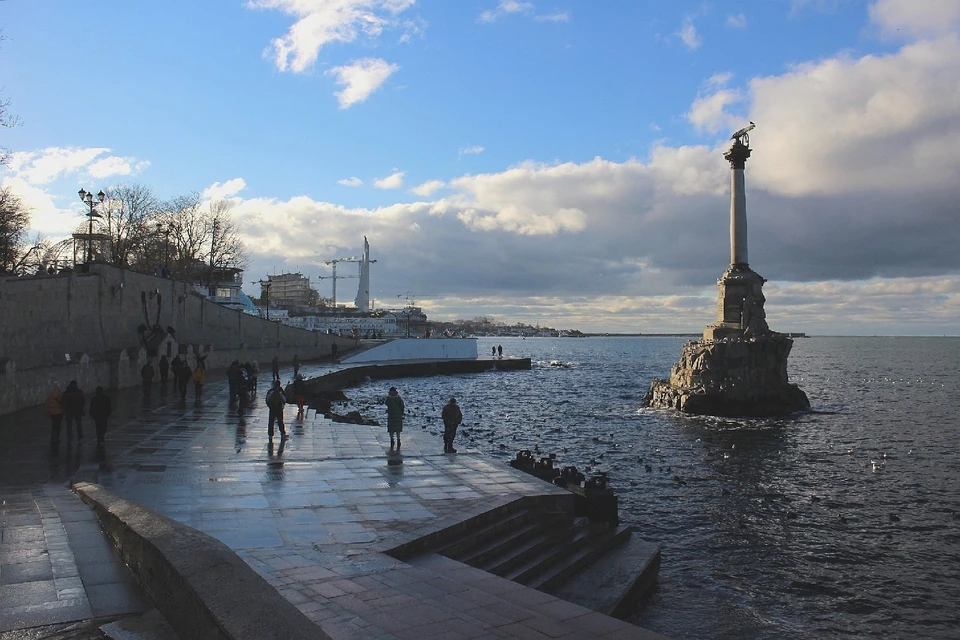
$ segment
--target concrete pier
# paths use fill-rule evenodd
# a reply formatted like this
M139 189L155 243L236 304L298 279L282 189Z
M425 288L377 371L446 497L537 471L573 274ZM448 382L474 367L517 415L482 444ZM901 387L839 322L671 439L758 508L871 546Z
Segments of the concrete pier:
M150 560L135 549L144 526L155 536L181 536L180 526L221 543L259 577L250 584L264 584L328 636L336 638L662 638L658 634L443 557L428 554L408 563L390 552L516 502L569 500L571 494L471 451L444 456L440 442L422 433L404 432L401 455L390 457L386 428L332 423L311 412L304 420L293 420L295 410L287 409L289 440L268 442L263 394L269 376L262 376L258 400L242 414L228 404L225 382L212 371L201 403L181 402L155 385L149 398L136 389L113 393L116 408L103 453L95 449L92 424L86 424L83 443L68 453L62 443L56 457L48 454L49 426L39 407L0 418L0 491L7 505L20 504L16 514L7 507L1 512L3 551L0 557L0 632L48 625L53 634L68 624L96 624L157 609L174 629L182 629L180 605L143 583L163 567L189 565L189 557ZM122 535L116 522L105 528L126 547L120 555L93 516L97 512L132 513L145 520ZM87 579L63 559L69 551L75 565L110 565L110 589L100 589L93 574ZM301 371L310 377L331 371L330 367L305 363ZM66 481L80 482L86 504L63 486ZM193 535L179 553L192 554L204 539ZM251 604L227 600L212 604L221 610ZM69 521L87 523L56 537ZM154 544L175 557L179 545ZM264 630L271 625L269 606L261 614ZM233 566L231 575L242 575L242 567ZM287 368L280 373L287 382L292 373ZM121 555L135 572L126 570Z

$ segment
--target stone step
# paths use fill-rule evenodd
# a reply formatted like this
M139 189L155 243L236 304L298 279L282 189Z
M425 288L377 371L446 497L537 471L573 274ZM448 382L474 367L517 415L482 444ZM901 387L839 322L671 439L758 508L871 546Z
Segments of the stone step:
M443 554L475 567L481 567L489 565L495 562L497 558L502 558L510 555L511 551L540 537L545 533L554 530L566 522L567 518L561 514L544 513L538 516L530 518L511 531L504 531L503 534L491 539L479 546L475 545L466 552L455 554Z
M477 522L477 526L462 533L447 543L435 549L436 553L463 561L467 564L475 564L468 560L476 552L486 550L491 546L495 546L517 534L537 525L543 519L545 513L538 509L527 508L520 510L495 514L485 522L481 520Z
M532 583L538 577L557 565L565 562L567 558L574 554L578 547L589 542L592 537L596 535L598 529L607 527L607 524L583 524L578 522L569 528L552 536L550 540L540 549L539 553L533 554L523 563L511 568L504 573L496 574L526 585Z
M557 587L576 575L607 552L623 543L632 536L630 527L622 527L610 527L605 530L596 532L569 555L563 558L563 562L556 564L527 585L545 592Z
M659 544L642 540L635 529L631 537L616 547L609 550L578 573L575 578L567 580L558 586L547 590L551 594L563 599L618 618L623 618L636 610L636 605L656 583L661 560L661 549Z
M587 527L589 522L581 517L571 521L563 522L551 527L543 527L533 536L512 548L506 548L499 556L490 558L482 564L473 565L499 576L510 576L512 572L521 567L527 566L537 558L541 558L551 550L565 546L575 530Z

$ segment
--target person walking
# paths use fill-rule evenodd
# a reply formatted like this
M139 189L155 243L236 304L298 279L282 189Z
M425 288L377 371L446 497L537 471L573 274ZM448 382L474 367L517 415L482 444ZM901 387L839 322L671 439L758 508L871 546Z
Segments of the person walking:
M280 381L279 367L279 363L278 356L275 355L272 360L272 367L273 381Z
M160 357L158 364L161 385L165 388L167 384L168 380L170 365L169 360L165 354Z
M299 373L300 367L300 361L298 355L295 355L292 361L294 379L295 381Z
M237 400L239 389L241 382L241 367L238 360L234 360L227 369L226 373L228 382L229 394L229 402L232 404Z
M45 402L45 410L51 421L51 438L50 442L52 450L57 450L59 446L62 421L64 414L64 410L61 402L63 394L59 382L54 381L54 385Z
M279 379L273 381L273 385L266 395L266 404L269 410L268 419L268 438L272 442L274 431L274 422L278 425L282 441L288 437L286 432L283 417L283 412L286 399Z
M172 375L175 388L178 386L180 368L185 364L184 360L180 358L179 352L172 360L170 363L170 371Z
M460 407L457 405L455 397L451 397L447 405L445 405L442 411L442 418L444 425L444 453L457 453L457 449L453 448L453 443L456 436L457 428L462 422L463 417Z
M298 411L296 419L302 419L304 416L305 394L306 387L305 386L305 382L302 374L297 374L293 383L293 391L296 403L298 407Z
M67 433L67 445L71 446L73 433L72 426L76 425L76 432L79 443L83 436L81 419L84 414L84 409L86 402L86 398L84 393L78 386L76 380L71 380L62 395L61 402L66 419Z
M496 357L496 348L494 345L492 348L492 357Z
M105 436L107 428L107 422L112 412L112 404L110 398L105 392L102 386L97 386L95 392L95 394L90 403L90 415L94 419L97 439L97 447L105 445Z
M395 387L390 387L385 403L387 410L387 428L391 442L390 449L399 449L401 445L400 435L402 431L405 406L403 401Z
M192 379L194 383L195 397L196 402L200 401L205 378L205 368L198 364L192 373Z
M144 393L149 392L152 382L152 380L155 375L155 369L149 357L148 359L141 369L141 374L143 382Z
M184 361L178 369L176 376L176 379L181 401L186 399L188 384L192 377L192 372L188 364Z
M502 344L497 346L498 356L500 358L502 358L503 352Z

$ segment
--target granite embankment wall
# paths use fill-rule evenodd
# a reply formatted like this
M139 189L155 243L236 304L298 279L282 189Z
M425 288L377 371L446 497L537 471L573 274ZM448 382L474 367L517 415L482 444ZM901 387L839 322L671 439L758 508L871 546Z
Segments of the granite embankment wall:
M161 333L148 343L157 354L187 354L192 365L194 353L207 353L207 369L225 368L232 360L260 362L262 369L276 354L282 362L289 362L297 354L302 361L328 356L335 341L341 354L355 345L353 340L299 329L251 316L207 301L188 284L102 265L92 265L88 272L19 278L0 278L0 414L42 403L55 380L65 387L68 380L77 380L81 388L91 392L95 387L120 388L140 384L140 369L149 356L139 329L142 325L173 329L173 333Z

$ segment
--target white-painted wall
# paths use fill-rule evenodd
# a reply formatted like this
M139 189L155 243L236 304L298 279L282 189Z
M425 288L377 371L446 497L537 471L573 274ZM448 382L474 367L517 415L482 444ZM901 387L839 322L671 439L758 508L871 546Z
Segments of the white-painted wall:
M368 362L408 360L443 360L476 359L478 355L477 348L477 340L472 338L455 339L432 338L428 339L396 339L340 361L349 364Z

